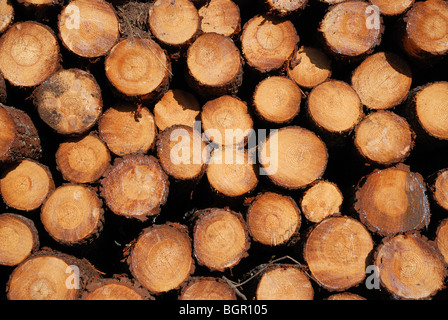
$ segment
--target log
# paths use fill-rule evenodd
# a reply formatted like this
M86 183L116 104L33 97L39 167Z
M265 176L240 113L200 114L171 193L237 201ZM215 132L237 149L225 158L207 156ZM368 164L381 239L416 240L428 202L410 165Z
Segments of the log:
M379 278L380 282L385 289L398 298L414 300L423 299L428 299L434 295L443 288L447 271L441 255L428 240L417 234L401 234L389 239L385 239L381 245L377 249L376 253L375 266L380 269Z
M161 167L158 161L155 157L141 154L130 154L120 158L116 158L111 168L106 171L105 176L100 182L101 186L101 195L109 209L114 213L120 216L144 221L151 216L159 215L162 206L166 203L169 190L169 184L168 177Z
M30 88L34 87L42 83L48 77L61 68L60 61L59 47L57 39L53 31L47 26L34 21L26 21L13 24L0 38L0 70L5 78L12 86Z
M300 86L306 88L312 88L325 81L331 77L332 73L331 60L321 48L306 46L301 46L292 57L287 64L287 74L292 79Z
M448 169L442 169L436 173L436 176L434 181L430 186L431 193L433 198L438 206L444 210L448 210Z
M378 7L379 11L382 15L389 16L398 16L405 13L413 4L416 1L414 0L369 0L370 3Z
M191 44L200 31L200 19L197 8L194 5L190 0L178 0L174 1L166 0L156 0L150 10L149 19L149 26L152 34L160 43L168 48L177 49L185 48Z
M377 17L378 21L378 25L372 27L367 25L367 15L369 3L362 1L344 1L329 8L329 9L320 23L319 31L321 32L325 48L330 54L338 59L345 60L360 59L366 55L370 54L381 41L383 27L381 17Z
M118 95L123 98L129 100L139 100L151 102L155 101L163 95L168 90L172 73L170 61L164 50L155 42L149 38L130 38L123 39L113 46L106 58L104 63L105 71L107 78Z
M55 186L52 174L48 167L34 160L24 159L9 168L4 172L0 181L0 193L6 205L12 208L23 211L32 211L38 209L42 204L50 193L54 192Z
M292 16L290 15L296 14L305 9L308 3L308 0L265 0L265 3L268 9L267 10L268 13L283 17Z
M157 129L153 114L145 107L141 107L139 111L133 104L122 102L115 105L104 112L98 122L98 131L101 138L106 144L109 150L114 154L118 156L122 156L133 153L146 153L154 147L157 134Z
M159 294L180 288L190 277L195 268L195 262L192 257L192 247L191 240L185 226L177 224L166 223L161 225L153 225L143 230L132 247L131 252L127 260L129 267L131 273L139 283L153 294Z
M241 21L240 10L237 4L236 4L231 0L212 0L200 8L198 12L201 19L201 31L204 33L218 33L233 38L237 36L241 30Z
M81 292L88 283L94 279L100 277L98 273L87 260L77 258L68 254L46 248L42 248L16 267L11 274L6 288L8 300L78 300Z
M249 135L253 129L253 122L247 106L247 103L236 97L227 95L222 96L208 101L204 104L200 115L205 137L211 142L213 142L221 146L241 146L246 144Z
M111 49L119 39L119 23L117 14L112 4L102 0L73 0L66 6L62 10L59 16L58 23L59 35L64 46L72 53L83 58L93 58L105 56Z
M66 135L79 135L84 133L91 129L97 122L102 112L103 104L101 89L93 75L85 71L74 68L75 69L60 70L49 77L39 86L35 89L33 102L38 112L41 119L52 129L59 134Z
M102 201L98 196L95 190L88 186L72 184L64 184L56 189L53 193L49 195L42 207L40 218L44 227L48 234L58 242L68 246L89 244L99 237L103 227L104 221L104 211L102 207Z
M269 135L265 142L259 143L259 161L262 167L262 174L265 175L276 185L286 189L300 189L304 188L322 176L326 170L328 159L328 152L325 143L313 132L307 129L297 126L287 126L279 129Z
M251 203L247 209L246 218L248 230L250 235L253 240L265 245L273 247L286 244L298 237L299 231L301 224L301 215L300 210L294 199L288 196L272 192L263 192L258 195Z
M318 181L306 190L300 200L300 208L306 219L314 223L318 223L330 216L340 213L344 198L342 193L335 183L325 180Z
M202 265L213 271L218 271L222 272L237 265L243 258L247 256L247 252L250 246L250 242L246 225L241 214L229 209L212 208L199 210L194 213L196 220L194 224L193 235L193 252L197 262Z
M406 61L396 54L385 52L378 52L366 58L354 71L351 78L352 85L358 94L362 102L367 108L376 110L381 109L389 109L395 107L405 100L411 87L412 81L412 75L411 70Z
M197 38L188 48L186 60L187 65L187 69L185 77L190 87L200 95L208 99L224 95L236 95L242 83L243 72L242 65L243 61L239 50L230 37L225 36L217 33L204 33Z
M0 163L8 163L16 161L20 159L27 158L38 160L42 155L42 150L40 138L32 119L23 111L16 108L7 106L0 104Z
M415 143L415 135L409 124L405 118L399 116L392 111L380 110L369 114L358 124L355 130L354 143L359 153L367 162L386 166L402 162L410 155Z
M234 289L226 282L220 278L210 277L205 277L195 276L190 279L186 285L182 289L179 295L178 300L211 300L215 301L222 300L237 300L236 294Z
M256 300L314 300L314 290L310 280L303 270L298 266L287 264L274 264L264 271L262 276L257 286L256 293Z
M418 61L426 60L429 62L434 61L434 58L440 57L448 52L448 5L445 1L439 0L427 0L429 1L415 2L403 18L406 24L401 40L402 47L409 57Z
M154 299L147 290L140 285L135 279L129 279L128 277L121 275L116 275L111 278L99 279L90 283L82 294L81 300L95 300L99 301L108 300L126 301L131 300L154 300Z
M348 83L338 80L329 80L318 85L312 89L308 97L307 104L307 114L312 122L319 130L325 134L338 135L348 135L362 119L364 115L363 110L363 106L359 97L355 90Z
M201 139L201 134L189 126L181 125L175 125L167 128L159 134L157 142L157 156L162 167L167 174L176 180L185 181L198 182L202 177L206 169L208 158L206 158L206 143Z
M7 0L1 0L0 3L0 33L1 33L5 32L8 27L13 23L13 20L15 12L14 8L11 3Z
M396 234L420 229L429 224L430 214L429 202L427 197L425 184L421 175L415 172L411 172L409 167L403 164L399 164L394 167L383 169L376 169L360 182L357 188L355 196L356 197L355 208L359 215L362 222L372 231L384 236L391 236Z
M21 263L36 251L37 251L40 245L38 231L33 221L19 214L8 213L0 214L0 265L7 266L15 266Z
M228 147L215 149L211 151L210 159L207 166L206 171L207 180L211 188L219 197L229 201L237 200L251 193L258 186L258 178L255 166L255 161L248 152L243 149L239 149L233 145Z
M262 73L277 71L285 67L287 60L293 55L299 41L299 37L295 28L292 22L288 20L281 20L271 16L257 15L245 23L240 37L242 54L245 58L248 65L255 70Z
M436 234L434 241L435 246L440 254L443 256L443 261L444 259L445 264L448 264L448 231L447 227L448 219L444 218L446 219L441 220L437 227Z
M195 122L200 120L201 105L195 96L189 92L179 89L170 89L154 106L154 120L160 132L174 125L185 125L193 127Z
M65 141L59 144L58 148L55 155L56 165L57 170L62 174L63 179L69 182L82 184L91 183L98 181L109 166L111 161L111 155L105 144L97 135L92 133L83 137Z
M315 226L309 235L304 246L304 256L314 280L321 286L329 291L344 291L361 283L364 279L366 275L366 259L372 250L374 245L370 234L360 222L352 218L345 216L338 217L330 217L324 220Z
M256 87L253 96L253 104L256 115L261 119L269 123L286 125L292 121L299 114L302 97L302 93L300 89L294 81L284 76L273 76L263 79Z
M361 300L367 300L367 299L359 295L348 292L343 292L345 293L340 293L334 294L328 297L326 300L346 300L350 301Z

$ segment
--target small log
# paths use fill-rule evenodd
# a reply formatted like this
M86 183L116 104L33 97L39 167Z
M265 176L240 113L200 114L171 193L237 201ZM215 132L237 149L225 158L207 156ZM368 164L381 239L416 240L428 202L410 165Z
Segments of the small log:
M348 83L338 80L329 80L318 85L312 89L308 97L307 104L307 113L313 124L323 133L337 135L348 135L362 119L364 115L363 110L363 106L359 97L355 90Z
M363 297L352 293L346 292L342 293L334 294L330 296L325 300L346 300L350 301L361 300L367 300L367 299Z
M437 249L443 257L444 262L448 265L448 219L444 218L446 219L442 219L437 228L436 233L435 241L434 242Z
M104 63L106 76L109 81L121 97L130 100L156 101L160 97L168 90L171 77L171 66L170 61L164 50L155 42L149 38L130 38L123 39L113 46L106 58Z
M370 3L378 7L379 11L382 15L389 16L398 16L404 13L412 6L415 1L416 0L369 0Z
M157 134L157 130L153 114L145 107L141 107L139 112L134 105L127 103L120 103L106 110L101 117L98 123L98 131L101 138L106 144L110 151L117 156L122 156L133 153L146 153L154 147Z
M132 247L131 252L127 260L131 274L136 278L138 282L153 294L159 294L179 288L189 279L195 268L195 263L192 257L192 244L185 226L168 223L161 225L153 225L143 230Z
M111 160L111 156L109 151L103 141L96 134L90 134L84 137L66 141L61 143L58 148L55 155L57 168L61 173L64 180L74 183L93 183L100 179L110 164Z
M308 0L265 0L268 9L268 13L276 15L282 17L286 17L304 10L308 3Z
M382 244L377 249L375 262L375 266L380 270L379 277L381 285L394 296L403 299L417 300L420 299L428 299L434 295L444 287L444 280L447 273L445 264L441 255L428 240L417 234L400 234L391 239L385 239Z
M275 185L288 189L302 189L321 177L326 170L328 159L328 152L325 143L313 132L307 129L296 126L288 126L280 129L270 134L266 140L259 145L259 161L262 167L262 174L267 176Z
M7 163L16 161L25 158L35 159L36 160L40 158L42 154L41 142L37 130L28 114L21 110L0 104L0 162Z
M101 89L93 75L85 71L74 68L75 69L61 70L55 73L45 80L40 86L35 89L33 102L36 107L40 117L45 123L57 133L65 135L78 135L86 132L96 124L102 112L103 104Z
M202 139L201 134L189 126L181 125L175 125L167 128L159 134L157 142L157 156L162 167L167 174L176 180L196 182L200 180L205 172L207 163L206 150L207 145Z
M435 180L432 184L431 186L431 190L433 198L437 204L439 206L445 210L448 210L448 169L441 169L436 175Z
M253 121L249 112L246 102L234 96L225 95L209 101L202 107L201 115L202 129L203 127L205 137L210 141L222 146L241 146L246 143L249 135L252 131L253 127Z
M328 217L339 213L344 199L342 193L336 184L325 180L320 180L314 184L304 192L300 202L300 208L306 219L314 223L318 223Z
M414 146L415 135L406 119L399 116L391 111L381 110L369 114L360 122L355 131L354 143L358 151L366 161L374 164L385 165L395 164L403 161L409 156Z
M307 46L302 46L296 52L289 61L287 65L287 75L291 78L300 86L306 88L312 88L329 79L332 73L331 61L327 55L319 48Z
M257 15L245 23L240 39L242 52L248 65L259 72L264 73L273 71L277 71L285 67L287 60L293 55L299 41L299 37L295 28L292 22L288 20L280 20L277 18L269 16Z
M81 245L88 244L97 239L102 230L104 221L104 211L102 208L102 202L94 189L83 185L67 184L57 188L47 199L43 204L40 217L43 225L48 234L58 242L67 245Z
M416 1L403 18L406 24L404 32L401 39L403 48L410 57L421 61L425 60L429 62L434 60L434 58L440 57L448 52L448 4L442 0Z
M133 300L154 300L154 299L147 290L142 287L138 282L123 275L117 275L112 278L100 279L92 282L87 286L85 291L82 295L82 300L98 300L102 301L107 300L121 300L126 301Z
M206 169L206 175L211 189L224 199L233 200L239 199L253 191L258 184L258 177L256 172L255 163L247 151L238 148L234 146L229 146L225 148L220 148L212 150L212 154Z
M346 216L330 217L322 221L312 230L307 239L304 248L304 255L312 275L316 282L324 288L330 291L343 291L359 284L363 281L366 275L366 260L373 248L373 242L370 234L361 223L354 219Z
M339 59L359 59L364 56L371 53L380 42L383 29L382 21L380 16L376 17L378 20L378 26L371 26L367 23L369 3L355 0L356 1L345 1L332 6L325 15L320 24L320 31L324 40L325 47L331 54Z
M256 293L256 300L314 300L314 290L310 280L308 277L300 267L294 265L282 264L274 264L264 271L262 276L257 286Z
M178 49L184 48L191 44L200 31L200 19L197 8L194 5L190 0L178 0L174 1L168 0L156 0L150 10L149 19L149 25L152 35L163 45L169 48Z
M251 203L247 211L246 218L249 233L253 240L269 246L276 246L288 243L292 238L297 238L301 223L301 219L300 210L295 201L289 196L271 192L265 192L258 195Z
M0 38L0 70L7 81L12 85L18 87L34 87L42 83L48 77L61 68L58 41L53 31L47 26L34 21L27 21L14 23Z
M40 244L38 232L33 221L21 215L9 213L0 214L0 265L9 266L15 266L21 263L37 250L38 250Z
M234 289L227 283L220 278L208 277L201 277L197 276L190 279L187 284L183 287L179 295L178 300L215 300L213 301L222 300L237 300L236 294Z
M241 259L247 256L247 251L250 246L249 238L246 225L240 213L227 209L210 208L201 210L195 212L196 221L194 225L193 236L193 243L194 255L199 264L205 266L213 271L218 271L222 272L227 269L233 267L239 263Z
M210 33L212 32L220 34L233 38L241 31L241 21L240 10L237 4L236 4L231 0L212 0L200 8L198 12L201 19L201 31L204 33Z
M128 218L133 218L145 221L150 216L154 216L159 214L168 197L169 187L168 177L155 157L141 154L134 154L132 155L126 155L121 158L116 158L111 168L104 174L105 178L101 180L101 195L105 201L110 210L116 214Z
M0 182L0 193L6 205L15 209L25 211L31 211L39 208L51 192L56 188L53 179L52 174L48 167L34 160L24 159L17 164L11 167L4 172Z
M263 120L269 123L285 125L289 123L299 114L302 97L302 93L300 89L293 80L283 76L274 76L263 79L256 87L253 96L253 105L255 109L255 113Z
M155 122L159 130L162 131L174 125L185 125L193 127L195 122L199 120L201 110L201 106L194 95L186 91L179 89L172 89L167 92L155 105L153 110Z
M187 65L186 79L191 88L203 97L210 98L228 94L229 95L236 94L242 83L243 71L242 65L243 61L239 50L230 37L225 36L217 33L204 33L197 38L188 48L186 61Z
M412 81L412 76L410 66L399 56L393 53L379 52L366 58L354 71L351 78L352 85L358 94L363 104L369 109L389 109L398 105L405 100L411 87Z
M9 26L13 23L13 20L15 12L13 5L7 0L1 0L0 3L0 33L2 33L6 31Z
M105 56L111 49L119 39L119 21L115 10L112 4L103 0L72 0L68 5L63 8L59 16L58 25L59 31L59 35L64 46L71 52L81 57L88 58L93 58Z
M429 224L430 214L430 210L426 192L425 184L420 174L411 172L408 166L399 163L397 166L380 170L376 169L365 178L357 187L355 209L359 214L361 221L372 231L384 236L390 236L398 233L421 229Z

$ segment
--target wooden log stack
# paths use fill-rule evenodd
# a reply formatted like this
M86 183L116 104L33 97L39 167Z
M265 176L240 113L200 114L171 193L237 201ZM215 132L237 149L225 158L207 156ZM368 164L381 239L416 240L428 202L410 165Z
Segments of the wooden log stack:
M443 0L319 0L154 0L137 2L133 0L0 1L0 300L178 300L323 300L448 299L448 219L448 2Z

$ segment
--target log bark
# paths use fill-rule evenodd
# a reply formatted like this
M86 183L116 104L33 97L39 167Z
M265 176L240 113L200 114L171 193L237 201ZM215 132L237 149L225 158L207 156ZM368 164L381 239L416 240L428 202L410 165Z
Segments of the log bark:
M253 96L253 104L255 113L263 120L269 123L286 125L292 121L300 113L300 106L302 99L302 93L300 89L293 80L283 76L274 76L263 79L256 87Z
M240 10L237 4L236 4L231 0L212 0L200 8L198 12L201 19L201 31L204 33L210 33L212 32L220 34L233 38L237 36L241 30L241 21Z
M170 291L179 288L189 279L195 268L195 262L192 257L192 246L191 241L185 226L177 224L166 223L162 225L154 225L143 230L136 241L133 245L127 261L132 275L148 290L155 295Z
M153 114L146 107L142 107L137 111L137 107L129 103L120 103L108 109L102 114L98 124L98 131L101 138L106 144L110 151L117 156L123 156L127 154L138 153L146 153L154 147L157 134L157 130Z
M210 277L203 277L197 276L190 279L186 285L182 289L179 295L178 300L211 300L215 301L220 300L237 300L236 294L234 289L227 283L220 278Z
M59 16L58 25L59 31L59 35L64 46L71 52L83 58L93 58L105 56L111 49L119 39L119 21L115 10L112 4L102 0L74 0L64 7Z
M377 248L376 255L375 264L381 271L379 274L381 284L394 296L401 299L417 300L422 299L428 299L442 289L446 273L446 268L441 255L428 240L417 234L405 234L396 236L391 239L385 239L381 245Z
M47 26L34 21L26 21L13 24L0 38L0 70L7 81L13 86L30 88L38 85L55 72L61 68L60 61L59 47L57 39L53 31Z
M0 214L0 265L7 266L15 266L21 263L36 251L37 251L40 245L38 231L33 221L19 214L7 213Z
M254 241L273 247L286 244L298 238L299 231L301 224L301 212L294 199L288 196L271 192L263 192L256 197L251 203L247 210L246 219L249 233Z
M340 211L344 198L342 193L336 184L332 182L324 180L320 180L306 190L300 200L300 208L306 219L314 223L318 223L330 216L340 213Z
M345 216L338 217L329 217L318 224L311 232L306 240L304 247L304 256L313 277L318 284L329 291L344 291L362 282L366 275L366 259L373 249L374 245L370 234L366 229L363 224L352 218Z
M4 201L8 206L21 211L32 211L38 209L42 204L50 193L54 192L55 186L52 174L48 167L34 160L25 159L5 170L0 181L0 193Z
M55 73L48 78L39 86L35 89L33 102L36 107L40 117L48 126L56 132L63 135L79 135L84 133L91 129L97 122L103 110L103 102L101 89L93 75L90 73L79 69L73 68L74 69L62 70Z
M277 71L285 67L287 60L293 55L299 41L299 37L295 28L291 21L287 20L282 20L269 16L257 15L245 23L240 40L242 53L245 58L248 65L259 72L262 73Z
M27 158L38 160L42 155L42 150L40 138L37 130L31 118L24 111L11 107L0 104L0 162L7 163L16 161L20 159Z
M430 214L429 204L426 193L426 187L421 175L415 172L411 172L408 166L399 163L397 166L384 169L376 169L365 178L357 187L355 209L359 214L361 221L368 226L370 230L384 236L391 236L396 234L420 229L429 224Z
M168 177L155 157L141 154L133 154L124 156L120 158L116 158L111 168L105 174L105 178L101 180L101 195L109 209L116 214L128 218L132 218L145 221L149 216L154 216L159 214L162 206L166 203L169 190L169 184Z

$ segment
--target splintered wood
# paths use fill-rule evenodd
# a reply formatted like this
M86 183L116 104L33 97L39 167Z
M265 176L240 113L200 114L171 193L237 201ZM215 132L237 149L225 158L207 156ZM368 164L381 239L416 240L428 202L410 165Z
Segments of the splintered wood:
M442 0L69 0L0 0L0 300L150 300L156 304L162 300L343 300L448 299L448 78L448 1ZM188 304L180 310L170 306L166 312L197 314L201 310Z

